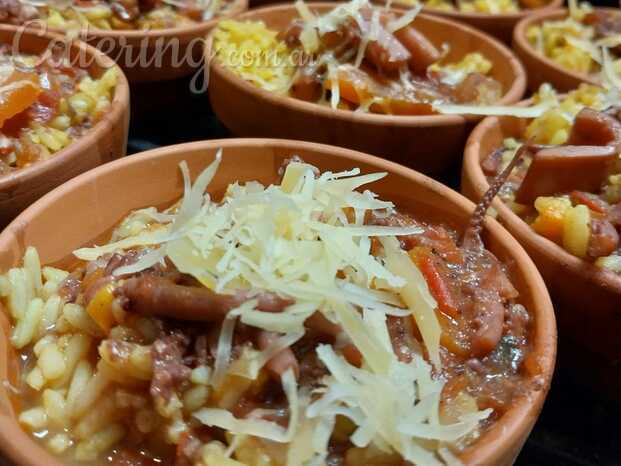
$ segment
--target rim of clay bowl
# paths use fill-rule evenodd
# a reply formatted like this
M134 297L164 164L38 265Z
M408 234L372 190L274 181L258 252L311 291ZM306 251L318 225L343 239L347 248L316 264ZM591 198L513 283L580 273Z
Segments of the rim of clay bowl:
M539 12L559 8L564 4L564 0L552 0L547 4L539 7L522 9L516 12L489 13L477 12L465 12L457 10L446 10L425 6L422 11L429 14L449 17L458 20L473 19L475 20L486 19L511 20L516 22L524 18ZM396 8L410 8L397 2L391 5Z

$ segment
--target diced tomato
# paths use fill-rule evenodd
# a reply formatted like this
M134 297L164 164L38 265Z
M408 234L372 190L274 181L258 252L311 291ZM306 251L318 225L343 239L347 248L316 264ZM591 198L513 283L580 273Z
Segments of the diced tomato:
M35 103L41 91L39 83L38 76L34 73L28 73L17 70L15 70L7 80L2 85L2 89L0 89L0 128L4 125L5 121L22 112Z
M421 247L416 247L409 252L411 258L417 264L427 283L431 293L436 300L440 311L454 318L459 316L459 311L450 290L449 286L441 274L436 264L432 253L429 248Z
M581 204L587 206L591 211L599 213L606 213L608 209L608 204L597 196L593 194L582 191L572 191L570 194L570 199L574 205Z

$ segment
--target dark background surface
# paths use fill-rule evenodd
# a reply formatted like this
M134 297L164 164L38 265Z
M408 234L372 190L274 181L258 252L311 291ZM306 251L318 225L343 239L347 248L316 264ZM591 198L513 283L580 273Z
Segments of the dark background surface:
M562 349L564 342L560 339L561 351L553 384L543 411L516 464L520 466L621 466L621 405L609 401L578 384L576 380L588 380L576 377L567 369L571 364L572 358L564 355ZM198 140L230 137L229 133L212 112L206 95L191 95L183 82L169 83L157 93L157 104L173 105L171 109L164 112L144 107L136 110L131 125L128 153L134 153L160 146ZM439 179L459 191L459 169L444 175ZM140 90L136 90L134 102L138 103ZM145 100L149 108L153 103L153 99ZM151 94L155 89L147 89Z

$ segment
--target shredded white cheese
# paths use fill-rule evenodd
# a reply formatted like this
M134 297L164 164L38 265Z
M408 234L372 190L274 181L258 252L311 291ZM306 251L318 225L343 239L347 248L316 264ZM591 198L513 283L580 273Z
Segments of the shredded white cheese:
M255 298L232 310L223 321L215 353L215 363L207 383L221 391L229 375L254 380L272 358L304 337L306 320L316 312L343 331L337 340L352 343L362 355L361 369L347 364L330 345L318 348L318 355L329 371L311 398L308 387L298 387L291 371L284 373L282 381L289 405L289 422L286 428L265 419L266 410L257 410L241 420L225 409L206 407L193 414L201 423L223 429L236 436L253 436L275 442L289 444L288 465L322 465L328 454L328 445L338 414L349 418L357 427L350 440L357 446L373 445L385 451L395 451L414 464L442 464L452 460L447 450L440 454L438 445L449 445L474 431L488 412L476 413L449 427L439 423L439 401L444 381L434 378L431 366L418 354L409 365L397 361L387 327L387 315L414 319L432 364L440 369L439 346L440 328L435 312L436 304L415 264L399 246L397 236L422 234L423 230L417 226L396 227L365 225L364 218L371 211L380 218L395 207L390 202L382 200L363 186L383 178L385 173L361 174L358 168L338 173L326 172L319 175L312 165L292 161L286 168L281 184L265 186L255 182L230 184L222 200L215 203L205 190L217 174L221 152L192 185L186 163L180 165L184 180L184 197L175 207L160 213L142 209L129 216L112 236L118 240L107 245L75 251L77 257L94 261L104 254L140 247L146 250L137 262L118 270L118 274L137 273L167 258L183 273L190 274L207 287L222 295L247 290L268 291L291 299L294 303L277 314L258 310ZM233 359L233 337L237 321L278 335L261 351L248 347ZM372 252L372 241L380 241L382 249Z

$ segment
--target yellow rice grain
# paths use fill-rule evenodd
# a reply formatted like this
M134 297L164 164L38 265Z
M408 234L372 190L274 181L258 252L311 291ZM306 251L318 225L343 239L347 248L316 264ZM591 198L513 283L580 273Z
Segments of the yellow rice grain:
M119 424L111 424L87 439L77 444L75 454L75 459L79 461L94 461L102 453L106 451L122 439L125 434L125 430L123 426Z
M26 427L30 430L34 431L39 430L45 427L47 423L47 415L43 407L36 407L24 411L19 415L18 420L20 424Z
M22 318L18 321L13 330L11 337L11 342L14 347L20 349L31 343L32 340L38 332L40 322L43 314L44 304L40 298L34 298L28 305L26 312Z
M64 358L56 343L50 343L44 347L37 362L38 367L40 368L45 378L50 381L58 378L64 373L66 366Z

